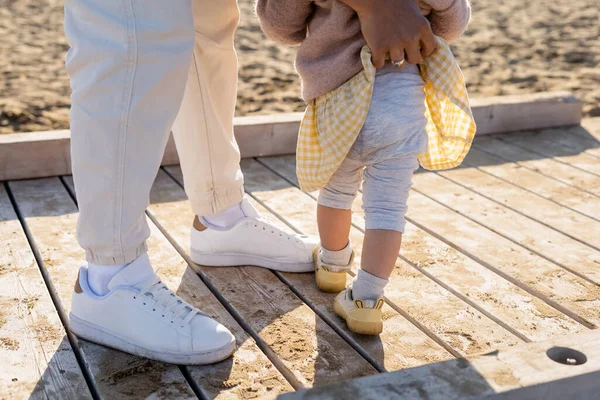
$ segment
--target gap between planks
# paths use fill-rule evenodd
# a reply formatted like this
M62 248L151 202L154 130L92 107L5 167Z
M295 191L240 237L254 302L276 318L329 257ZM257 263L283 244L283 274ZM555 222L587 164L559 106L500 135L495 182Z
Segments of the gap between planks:
M478 240L487 243L486 257L494 259L502 267L498 268L483 259L483 254L477 256L474 251L481 252L481 248L467 243L461 235L455 236L453 241L449 235L439 235L444 241L462 251L468 253L471 258L476 257L480 263L502 275L505 279L509 279L551 306L591 329L596 327L600 317L594 310L594 304L583 305L593 298L597 299L600 292L598 286L567 271L557 266L553 263L547 264L545 259L538 259L536 255L530 252L519 243L516 243L516 248L510 247L515 243L494 232L483 224L467 214L466 210L457 213L459 201L446 198L442 201L438 197L447 195L446 191L432 189L425 195L419 192L415 183L415 193L409 201L416 208L421 207L428 202L438 204L459 216L450 230L461 233L461 229L473 229L477 226L484 227ZM570 294L565 298L562 292L553 289L554 277L560 278L560 285L566 285L563 290ZM432 224L432 228L427 228L419 223L423 228L433 233L435 229L439 231L449 230L448 224ZM510 251L511 259L518 259L520 266L510 262L497 250L503 248ZM528 273L526 265L530 265L538 270L540 277L535 278ZM414 219L429 220L427 216L423 217L423 212L416 212L412 218L414 223L418 223ZM432 178L438 178L437 174L416 174L416 180L427 175ZM550 297L556 297L568 303L569 307L564 306ZM509 275L503 269L513 269ZM524 284L523 279L527 279L528 285ZM466 243L466 248L459 243ZM530 286L539 288L533 290Z
M178 292L183 298L229 328L234 334L238 343L238 349L232 358L210 366L178 366L192 387L197 386L197 395L202 398L238 396L243 396L244 392L265 394L303 388L294 377L290 377L289 371L280 369L280 361L264 355L264 347L250 339L244 326L234 314L229 313L228 305L223 302L222 295L211 285L207 285L194 270L194 265L187 256L183 258L177 245L174 246L169 235L164 235L163 227L156 224L152 214L147 212L153 233L150 238L149 254L154 267L162 265L157 271L169 287L179 287ZM72 177L64 177L63 182L74 198L75 194ZM235 364L230 371L223 367L224 362ZM263 385L257 377L265 378L271 384ZM152 246L154 237L159 238L160 246ZM197 383L207 381L210 385L204 389ZM223 388L230 389L222 392ZM165 269L165 265L172 266Z
M67 191L58 178L50 178L41 180L10 182L9 185L39 251L41 262L44 266L53 287L52 291L59 297L66 312L70 307L71 297L79 266L83 263L82 254L74 235L77 210ZM168 394L185 398L196 398L176 366L169 366L130 355L83 340L77 339L78 346L84 355L102 398L131 398L134 392L135 396L152 394L158 398L166 398ZM148 371L142 375L137 370ZM152 379L160 381L152 383Z
M577 169L568 164L558 162L552 158L544 157L542 158L537 154L496 137L488 140L480 140L475 143L475 148L487 154L516 164L517 166L536 173L540 175L572 187L591 196L600 198L600 177Z
M516 180L529 178L530 182L537 180L556 186L556 190L565 189L572 195L577 196L584 193L567 185L544 177L531 171L518 169L505 164L502 169L507 179L495 175L502 173L493 173L477 166L479 162L472 163L472 159L484 153L486 158L493 157L474 148L464 164L466 168L462 167L456 170L439 173L438 175L458 186L440 185L445 192L453 191L456 199L470 197L466 203L475 203L475 209L484 208L481 212L469 207L468 212L460 210L460 206L451 206L452 209L475 222L480 224L518 245L593 284L600 286L600 273L593 269L600 263L600 253L586 243L574 239L560 230L530 215L520 216L526 214L526 210L508 218L504 215L499 219L494 219L495 211L493 206L485 206L492 202L506 209L515 210L505 204L517 197L522 197L520 201L534 203L537 198L541 199L535 206L541 208L546 204L550 204L554 207L559 206L590 220L589 222L597 231L600 227L600 221L585 215L577 210L573 210L559 202L538 194L539 186L533 186L534 189L528 189L513 182ZM484 193L494 186L504 192L498 196L506 196L503 202L498 199L493 199L492 193ZM437 197L428 194L416 185L414 189L430 198ZM593 197L587 202L600 207L600 202ZM570 198L562 196L560 202L567 202ZM521 227L506 228L510 225L518 225ZM483 215L478 219L470 215ZM556 219L569 216L557 215ZM483 199L476 200L480 195ZM447 200L444 204L450 204Z
M213 268L196 265L195 270L221 293L224 301L231 307L230 312L238 315L248 329L255 333L257 338L279 359L297 381L306 386L319 385L338 380L340 375L352 377L376 373L379 371L360 357L351 346L317 315L281 281L268 270L256 267L226 268ZM149 211L156 223L161 226L179 252L187 258L187 243L189 239L189 225L193 218L185 193L178 183L161 169L152 191L152 202Z
M600 254L592 247L573 239L559 231L551 228L536 219L514 211L512 207L508 207L501 202L495 201L462 183L461 180L449 178L445 173L415 176L413 187L414 191L454 211L460 215L540 257L581 278L596 286L600 286L596 272L588 268L600 263ZM560 250L554 250L552 246L544 247L549 244L560 246ZM550 255L546 255L542 251L548 251ZM477 171L473 168L470 173ZM592 274L591 278L585 274Z
M519 164L485 149L476 143L462 165L476 168L484 173L492 176L506 183L517 187L531 194L552 202L571 211L590 218L600 223L600 218L596 217L595 212L600 206L600 196L588 192L576 187L571 184L562 182L558 179L543 174L539 171ZM546 182L548 187L543 187L541 191L539 187L533 186L535 190L530 189L525 183ZM552 196L552 191L568 191L572 199L561 196ZM484 159L497 160L497 163L486 165L477 161ZM574 204L569 204L569 200L573 200ZM486 141L487 145L492 141ZM542 193L545 189L546 193Z
M194 273L183 272L188 268L178 254L154 228L154 234L149 238L150 256L155 266L160 266L158 274L170 287L177 287L183 298L192 304L200 306L211 315L217 314L225 325L229 327L244 346L239 349L240 359L232 359L210 366L189 368L194 377L203 382L204 390L214 396L229 396L248 390L261 394L264 384L258 381L257 376L262 375L276 392L287 391L291 388L273 367L265 368L269 363L258 349L252 350L253 344L229 316L201 283L194 285L193 280L200 281ZM57 178L12 183L18 203L25 205L27 220L47 262L58 293L68 308L73 283L77 273L76 265L80 265L82 254L74 236L77 209L65 188ZM81 340L80 343L105 398L126 398L144 396L156 398L196 398L178 367L119 352Z
M7 185L0 185L0 241L3 245L3 250L0 254L0 323L0 356L2 367L0 371L0 399L18 399L52 397L68 399L76 399L82 396L99 399L98 393L90 390L84 375L89 372L81 354L75 355L79 349L69 336L57 307L56 300L52 298L51 292L45 281L30 244L31 239L26 236L22 219L15 208L14 198L9 195ZM93 388L94 384L91 374L87 377Z
M529 144L516 140L509 140L499 137L498 139L506 142L542 157L551 158L556 161L563 164L568 165L578 170L595 176L600 178L600 164L595 157L593 157L587 154L580 154L576 156L568 156L557 154L553 154L553 150L558 150L554 144L546 142L543 149L536 147L536 149L531 148Z
M178 367L187 382L190 386L190 388L197 397L202 400L207 400L210 398L207 394L193 378L188 367L184 365L178 365ZM71 198L75 204L78 209L79 206L77 200L73 181L71 177L60 176L59 178L61 182L69 194Z
M366 337L349 333L356 342L367 352L377 359L388 370L402 369L412 365L419 365L430 362L436 359L447 359L451 353L441 352L442 347L397 315L388 313L388 319L389 329L385 329L381 337ZM330 310L334 295L319 291L314 284L314 276L310 274L289 274L283 274L286 278L285 282L288 288L292 286L303 295L302 300L311 302L311 308L327 314L329 323L333 323L345 330L345 324ZM177 168L168 168L170 175L176 177L176 181L181 185L181 171ZM283 223L279 223L279 227L287 228Z
M305 198L314 206L314 200L310 198L293 186L288 190L284 189L282 185L272 178L268 178L269 174L276 176L272 171L257 163L264 172L259 172L256 167L251 167L252 163L246 159L244 163L247 187L252 188L249 191L279 217L287 219L290 217L295 220L296 228L304 233L315 234L316 230L313 213L308 210L312 207L304 202ZM502 324L492 324L490 331L484 319L479 321L482 317L477 306L473 307L477 312L468 309L469 302L462 303L460 298L453 300L452 291L443 291L432 282L431 283L425 278L419 280L419 273L415 276L402 276L406 279L399 279L392 277L392 282L388 288L388 297L387 301L390 306L407 318L420 329L426 333L435 337L439 341L445 341L440 336L411 316L411 312L407 312L398 306L398 299L395 286L405 281L420 285L427 292L427 296L439 296L436 292L441 291L443 297L431 302L439 304L450 304L449 313L456 313L464 322L471 319L465 318L464 313L473 314L479 322L474 324L477 328L468 327L464 334L468 337L474 337L475 341L480 341L485 337L497 340L499 333L494 333L494 328L502 328ZM437 327L429 316L429 322L437 331L441 329L440 334L452 339L452 333L460 334L465 326L460 324L452 328L453 321L446 321L440 324L446 328ZM362 232L355 226L351 233L351 238L359 255L362 239ZM268 188L266 181L271 179L274 196L280 196L280 199L266 197ZM422 306L426 313L437 314L426 301ZM527 340L525 336L509 329L507 330L523 340ZM404 300L404 304L415 309L413 300ZM511 343L511 339L505 336L500 342ZM449 318L453 314L441 316L438 320ZM285 167L279 165L277 169L280 173ZM392 275L399 275L398 268ZM410 288L401 292L410 293ZM285 178L279 177L279 178L283 184ZM501 333L503 329L495 329ZM467 352L473 352L472 348Z
M517 287L517 294L523 295L525 293L519 293L518 290L522 290L532 296L532 301L538 298L550 305L556 305L560 309L565 309L558 304L540 293L531 289L517 280L504 273L485 262L459 246L453 246L453 243L449 243L445 238L432 232L424 226L416 223L407 217L408 220L432 236L454 249L467 256L468 258L463 260L464 264L471 263L470 259L477 262L477 267L482 267L493 272L498 275L504 280L509 282ZM267 158L260 161L274 163L270 169L273 173L277 174L294 186L297 186L294 169L293 165L294 161L292 157L279 157L275 158ZM576 324L570 322L559 315L560 316L555 316L561 321L557 321L558 327L547 326L545 330L552 331L565 325L569 326L567 332L575 332L579 331ZM546 315L547 313L542 310L542 304L537 304L533 301L535 315ZM433 247L439 247L439 244L433 243L426 238L429 236L423 236L417 241L412 244L424 241ZM405 233L404 241L415 235L413 234L409 222L407 231L408 235ZM360 215L360 196L355 203L355 214ZM523 319L516 318L516 320L512 318L512 324L523 324ZM539 332L534 326L534 330L529 330L530 334L535 334L539 335ZM408 246L402 251L406 253L413 246ZM530 299L528 302L522 305L524 306L532 304ZM453 280L454 276L451 275L445 279L449 279ZM353 219L356 227L357 223L357 219ZM539 322L543 323L546 318L544 318ZM514 317L510 314L505 316L507 317ZM510 287L513 292L516 288ZM463 288L463 290L468 290L468 285L467 288ZM488 300L480 298L481 301ZM544 337L539 338L535 340L543 339ZM360 224L363 223L361 217ZM414 252L410 256L414 257ZM501 307L499 311L504 311ZM474 272L471 268L470 273ZM491 303L487 302L485 303L488 305ZM501 297L499 300L504 301ZM578 316L574 315L577 320ZM499 312L497 308L495 312ZM480 270L478 273L482 273ZM432 210L427 211L432 212Z
M513 186L494 177L490 179L482 179L488 186L476 186L463 176L477 169L459 168L448 172L436 172L435 175L453 183L456 187L460 187L469 193L473 193L482 199L482 203L493 203L513 212L515 218L528 219L531 225L543 225L535 228L540 230L546 229L550 236L565 236L559 239L568 243L567 238L589 248L585 251L591 254L595 252L600 252L600 247L592 242L596 242L600 237L600 225L593 219L579 213L572 212L564 207L557 205L542 198L534 206L526 201L532 197L529 193L518 193L525 204L520 206L510 204L517 203L519 199L514 197L500 201L486 192L496 180L500 187ZM538 203L552 204L554 209L547 211L555 214L545 215L546 209ZM581 230L584 226L588 229L579 235L576 231ZM415 186L415 191L425 195L425 193ZM572 223L572 228L567 224ZM504 237L509 238L505 233Z
M543 225L535 229L550 231L548 235L556 237L562 235L588 248L583 250L591 253L600 251L600 223L580 213L572 211L542 197L532 195L514 185L505 182L475 168L460 167L453 170L432 173L421 173L415 174L415 181L431 179L435 176L440 177L453 183L459 187L484 199L478 203L494 203L513 212L516 218L526 219L530 221L529 225ZM414 189L424 195L424 190L418 189L418 183ZM560 238L563 242L569 242L564 238Z

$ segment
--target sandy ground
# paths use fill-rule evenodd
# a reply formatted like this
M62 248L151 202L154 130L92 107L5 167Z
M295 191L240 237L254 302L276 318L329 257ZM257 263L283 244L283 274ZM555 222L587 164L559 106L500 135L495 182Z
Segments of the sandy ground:
M600 116L600 9L597 0L573 0L566 2L551 0L526 1L518 0L472 0L474 12L472 24L466 35L453 48L461 63L473 97L557 90L569 90L584 99L586 116ZM64 56L68 46L63 34L63 2L58 0L0 0L0 133L68 128L69 86L63 66ZM238 115L263 114L303 110L303 104L299 96L299 83L293 69L294 49L276 44L264 38L252 14L252 0L240 0L242 20L237 36L240 64L240 77Z

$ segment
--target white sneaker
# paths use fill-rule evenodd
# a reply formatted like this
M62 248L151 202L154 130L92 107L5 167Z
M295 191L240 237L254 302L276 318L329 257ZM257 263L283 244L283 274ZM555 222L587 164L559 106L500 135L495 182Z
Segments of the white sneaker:
M318 243L318 239L300 235L291 235L279 229L260 217L260 215L245 198L240 205L246 216L237 222L231 227L226 229L213 226L202 218L201 222L208 228L200 232L192 227L191 234L191 259L198 264L208 266L228 266L251 265L287 272L314 272L313 255L314 249Z
M144 254L115 275L109 284L109 293L103 296L96 296L89 287L87 277L87 268L81 267L74 291L70 316L70 329L76 335L84 339L129 353L169 363L182 364L206 364L213 363L226 359L234 352L236 345L235 339L228 329L184 301L164 285L152 270L148 256Z

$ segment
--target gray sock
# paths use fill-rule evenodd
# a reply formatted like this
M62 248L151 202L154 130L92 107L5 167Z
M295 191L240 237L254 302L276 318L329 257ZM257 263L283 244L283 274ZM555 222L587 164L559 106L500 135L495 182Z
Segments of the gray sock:
M388 279L383 279L373 275L359 268L357 275L353 281L352 288L352 296L354 299L371 300L376 300L384 295L384 290L389 281Z
M350 240L347 245L344 249L337 251L331 251L321 247L321 258L324 263L333 265L344 266L348 265L349 262L352 255L352 249Z

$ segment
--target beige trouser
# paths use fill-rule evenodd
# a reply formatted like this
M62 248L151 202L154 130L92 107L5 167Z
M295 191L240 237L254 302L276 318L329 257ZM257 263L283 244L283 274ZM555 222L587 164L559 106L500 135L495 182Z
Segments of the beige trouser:
M243 178L239 166L239 151L233 135L232 121L235 107L237 83L237 59L232 39L239 19L236 0L143 0L65 0L65 31L71 47L67 56L67 70L71 78L72 96L71 121L73 173L79 206L78 239L90 262L101 264L117 264L130 262L146 250L145 242L150 233L144 212L149 203L149 193L160 164L169 133L173 129L183 171L186 191L196 215L211 215L241 201L243 196Z

